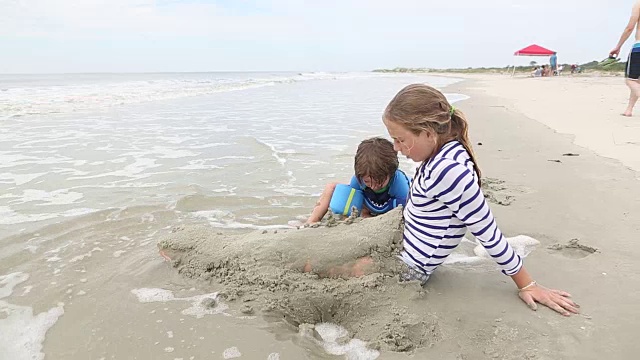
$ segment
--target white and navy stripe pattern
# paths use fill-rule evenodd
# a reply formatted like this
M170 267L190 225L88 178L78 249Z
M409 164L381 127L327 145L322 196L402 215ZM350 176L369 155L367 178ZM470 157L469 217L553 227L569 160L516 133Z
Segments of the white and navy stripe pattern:
M504 238L495 221L491 211L478 184L478 180L471 157L459 141L451 141L444 145L434 157L420 166L412 183L409 200L404 211L403 260L430 274L446 259L459 244L468 229L485 248L506 275L515 275L522 266L522 260Z

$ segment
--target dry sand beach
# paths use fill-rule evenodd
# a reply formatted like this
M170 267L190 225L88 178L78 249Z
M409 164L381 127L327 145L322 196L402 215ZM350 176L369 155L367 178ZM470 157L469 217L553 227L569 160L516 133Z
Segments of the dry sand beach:
M635 358L640 347L633 339L639 314L640 284L634 268L640 252L634 237L640 225L640 189L637 174L640 144L633 141L640 133L640 121L621 117L616 113L624 104L624 84L617 78L563 78L544 81L480 76L446 88L472 97L459 105L470 118L474 142L489 185L485 189L502 230L509 235L525 234L541 242L525 262L540 283L572 292L584 313L565 319L543 307L532 313L516 297L513 284L485 262L473 264L451 263L436 272L426 289L396 283L389 256L397 243L399 222L396 214L331 228L290 230L279 233L248 235L228 242L236 246L211 246L226 243L228 236L200 229L179 229L160 243L160 248L171 251L175 266L188 276L212 279L242 292L236 298L296 324L331 322L344 326L351 335L368 342L369 347L382 351L380 358L405 358L407 350L414 358L469 359L558 359ZM342 263L372 253L379 268L361 279L320 279L298 273L304 258L312 258L327 266L336 258ZM313 271L327 275L326 266L318 265ZM254 248L250 260L244 256Z
M0 358L73 359L436 359L636 359L640 348L635 336L640 315L640 281L636 268L640 254L637 238L640 219L640 117L620 117L628 94L622 78L568 77L546 79L512 78L493 75L475 75L443 88L444 92L471 96L455 105L468 115L470 134L484 177L484 190L501 229L526 257L525 264L539 284L568 291L581 306L582 314L565 318L544 307L532 312L518 297L514 285L472 241L464 241L448 262L437 270L423 290L415 284L397 284L394 254L399 245L401 221L398 211L344 225L298 229L282 225L282 218L293 218L316 201L295 181L327 159L317 158L304 170L285 168L306 155L284 151L272 144L241 168L247 171L261 163L290 173L270 179L268 186L282 182L290 192L256 199L243 195L245 188L223 187L228 193L209 195L205 184L171 185L184 197L171 206L165 204L108 209L0 238ZM317 117L328 111L338 84L344 96L363 88L375 89L357 106L366 107L373 126L357 136L371 136L381 129L380 111L395 91L413 79L391 77L334 83L310 81L226 93L203 99L234 116L233 105L248 98L268 109L271 101L290 111L298 102L313 104ZM376 260L366 276L355 278L326 278L332 268L369 254ZM234 226L250 217L262 227L258 230L220 228L230 215L218 208L210 221L194 221L191 215L224 206L235 207ZM178 107L206 116L197 100L181 100L163 107L149 124ZM192 171L198 174L223 174L227 165L215 166ZM326 158L349 163L353 157L340 148L338 154ZM113 187L113 199L135 184ZM168 188L145 183L145 194ZM309 259L314 270L309 275L300 271ZM228 151L259 147L247 142ZM174 260L166 262L157 253L158 247ZM255 177L246 184L249 189L261 186ZM231 125L224 135L226 142L234 139ZM306 181L325 182L314 172ZM195 136L192 128L174 129ZM175 149L161 149L163 154L176 154ZM112 193L100 194L100 200L107 201ZM184 159L168 158L181 167ZM147 114L145 106L131 110ZM129 151L124 140L117 147ZM348 177L333 173L328 179ZM348 164L335 173L350 171ZM261 196L271 189L264 184ZM188 146L176 141L176 149ZM230 152L224 160L238 155ZM139 168L146 162L136 159Z

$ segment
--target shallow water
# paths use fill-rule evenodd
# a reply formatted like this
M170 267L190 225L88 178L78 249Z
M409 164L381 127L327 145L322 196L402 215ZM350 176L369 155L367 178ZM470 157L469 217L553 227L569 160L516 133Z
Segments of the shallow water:
M386 135L380 116L388 100L407 83L426 82L441 88L455 80L425 76L366 74L274 74L187 74L0 76L0 311L0 358L95 359L170 359L231 358L238 355L247 359L332 358L330 342L318 344L296 333L295 329L223 308L205 309L199 305L199 297L217 290L179 277L157 254L156 241L174 225L184 223L207 223L217 228L285 228L307 216L326 181L349 181L355 147L364 137ZM402 168L410 172L413 164L403 160ZM152 301L139 294L156 294ZM463 96L449 95L453 101Z

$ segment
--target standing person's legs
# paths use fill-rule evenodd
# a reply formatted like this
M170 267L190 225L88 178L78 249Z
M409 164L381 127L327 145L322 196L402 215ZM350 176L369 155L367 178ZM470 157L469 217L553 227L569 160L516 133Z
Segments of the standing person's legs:
M627 77L626 83L630 90L630 94L628 106L622 115L628 117L632 116L633 109L640 96L640 81L628 78Z
M630 90L629 102L627 107L622 116L632 116L633 110L636 103L640 97L640 83L638 79L640 78L640 44L635 44L629 55L625 71L626 83Z

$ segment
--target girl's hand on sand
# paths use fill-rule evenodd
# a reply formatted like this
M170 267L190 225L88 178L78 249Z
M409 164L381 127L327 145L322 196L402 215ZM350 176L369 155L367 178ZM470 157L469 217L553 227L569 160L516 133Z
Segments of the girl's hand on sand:
M528 289L519 292L519 296L533 311L537 310L537 303L540 303L565 316L570 316L572 312L574 314L579 313L579 308L580 306L571 300L571 295L563 291L548 289L539 285L535 285Z

